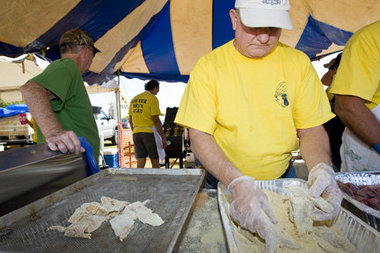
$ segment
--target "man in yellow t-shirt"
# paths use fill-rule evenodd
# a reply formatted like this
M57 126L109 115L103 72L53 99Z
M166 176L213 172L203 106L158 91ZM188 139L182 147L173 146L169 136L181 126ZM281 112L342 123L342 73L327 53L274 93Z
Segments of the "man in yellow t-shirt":
M292 172L287 171L290 166L291 151L297 149L297 136L299 137L301 153L310 172L308 181L310 196L323 196L333 205L334 211L329 214L314 210L312 216L313 220L325 220L335 217L339 212L342 196L334 177L329 151L328 137L322 125L333 117L326 94L308 57L303 53L278 42L282 28L292 29L289 13L289 1L236 0L234 9L229 12L236 38L199 59L192 71L174 123L189 127L192 150L206 169L226 186L231 193L231 201L230 210L232 218L242 226L252 232L257 233L265 240L273 230L265 223L261 213L268 216L272 222L276 222L265 193L256 187L255 179L264 180L275 179ZM267 240L267 247L274 240Z
M340 151L342 160L341 171L380 170L380 63L380 20L361 29L354 34L347 43L344 49L341 62L337 73L330 88L330 92L335 94L336 100L335 112L346 125L342 139L342 145Z
M26 120L27 124L32 128L34 132L33 133L32 139L33 143L35 143L36 145L37 141L37 136L36 125L33 117L32 116L30 122L27 118Z
M149 156L152 164L152 168L160 168L158 152L153 131L153 125L161 137L162 143L162 147L166 149L166 138L163 131L161 122L159 118L160 112L158 99L155 95L159 92L159 83L155 80L151 80L145 84L145 92L142 93L134 97L131 101L129 109L129 121L131 128L133 131L133 138L135 149L135 153L137 161L137 168L145 168L146 157Z

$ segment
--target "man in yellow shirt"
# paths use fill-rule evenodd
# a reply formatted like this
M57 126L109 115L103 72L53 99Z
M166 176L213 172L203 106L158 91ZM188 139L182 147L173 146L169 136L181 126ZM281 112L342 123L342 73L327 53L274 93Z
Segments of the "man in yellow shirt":
M291 151L297 149L297 136L299 137L301 153L310 172L308 181L310 196L323 196L334 206L334 212L326 213L314 210L311 217L315 220L325 220L335 217L340 209L342 194L336 183L331 163L328 138L322 124L333 117L326 94L316 73L308 57L303 53L278 42L282 28L291 29L288 1L236 0L234 9L229 12L236 38L199 59L192 71L174 123L189 127L192 150L204 167L227 187L231 193L231 201L230 210L232 218L244 227L266 239L271 229L265 224L263 215L267 215L274 224L276 221L265 193L256 186L255 179L264 180L276 179L289 172Z
M33 143L35 143L36 145L37 141L37 132L35 122L33 117L32 116L30 122L27 118L26 121L26 123L32 128L34 132L33 133L32 139Z
M335 94L336 100L335 112L346 125L342 139L342 145L340 151L342 160L341 171L380 170L380 63L380 21L376 22L361 29L354 34L347 43L344 49L341 62L337 73L330 88L330 92Z
M160 168L158 152L153 131L153 125L161 137L162 141L162 147L166 149L166 138L163 131L161 122L159 118L160 112L158 100L156 96L159 90L159 84L157 80L152 80L145 84L145 92L142 93L134 97L131 101L129 109L129 121L131 128L133 131L133 138L135 149L135 153L137 161L137 168L145 168L146 157L149 156L152 164L152 168Z

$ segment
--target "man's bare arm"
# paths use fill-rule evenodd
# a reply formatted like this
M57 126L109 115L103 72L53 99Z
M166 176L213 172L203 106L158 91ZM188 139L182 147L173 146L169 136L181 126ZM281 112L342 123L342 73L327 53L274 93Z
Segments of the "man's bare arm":
M128 119L130 126L130 127L133 132L134 127L132 117L132 115L129 115Z
M213 138L210 134L202 132L198 130L190 128L189 131L191 144L191 148L194 153L202 163L203 166L227 187L232 180L238 177L243 175L241 171L236 168L228 159L225 155L221 148L216 144Z
M52 135L57 131L62 131L63 129L55 116L50 104L50 101L47 89L37 83L33 82L29 82L19 88L26 103L28 106L28 108L33 116L45 138L47 138Z
M376 118L372 112L365 106L365 100L355 96L341 95L336 95L336 106L335 111L339 117L344 123L347 126L363 141L372 147L379 143L380 143L380 122Z
M73 131L68 131L62 128L61 124L58 121L51 107L50 103L50 99L54 97L49 91L39 84L34 82L29 82L19 88L27 105L29 109L46 140L51 150L56 151L60 150L61 152L65 153L69 152L74 153L78 153L85 150L80 146L79 139Z
M329 141L328 136L322 125L316 127L304 129L298 129L297 132L299 138L301 155L304 160L309 171L316 165L319 163L324 163L331 166L332 165L330 153Z

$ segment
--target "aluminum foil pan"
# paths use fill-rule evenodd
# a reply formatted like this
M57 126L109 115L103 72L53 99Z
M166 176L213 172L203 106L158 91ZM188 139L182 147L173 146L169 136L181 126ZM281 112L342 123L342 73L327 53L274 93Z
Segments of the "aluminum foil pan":
M334 226L339 229L342 233L356 248L360 252L380 252L380 233L367 224L366 224L348 211L346 209L342 208L337 218L336 218ZM237 253L241 252L239 249L239 240L238 240L227 210L229 195L223 184L219 183L218 186L218 195L219 209L221 214L223 225L227 240L229 251L231 253ZM291 185L301 186L306 188L307 187L304 180L298 179L276 179L278 180L262 181L257 181L259 189L265 189L281 193L284 186Z
M380 231L380 212L356 200L350 196L343 192L344 198L342 205L347 209L360 218L379 231ZM361 185L380 185L380 171L370 171L366 172L352 172L336 173L335 178L343 183L351 183L358 186Z

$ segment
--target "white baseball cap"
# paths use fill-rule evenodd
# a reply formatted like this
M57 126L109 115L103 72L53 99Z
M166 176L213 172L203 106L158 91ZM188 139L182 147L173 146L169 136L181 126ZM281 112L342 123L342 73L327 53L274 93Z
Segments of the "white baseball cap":
M291 30L292 26L291 20L289 14L290 5L289 4L289 0L236 0L235 4L235 8L239 10L241 20L244 25L248 27L276 27Z

